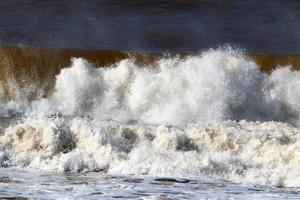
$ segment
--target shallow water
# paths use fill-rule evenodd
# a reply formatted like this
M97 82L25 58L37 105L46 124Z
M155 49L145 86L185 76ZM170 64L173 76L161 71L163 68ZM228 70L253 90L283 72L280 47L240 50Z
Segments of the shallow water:
M186 179L145 177L141 176L137 177L131 176L113 176L102 173L66 174L62 174L30 169L12 168L2 168L0 171L0 198L15 199L109 199L159 199L163 200L172 199L300 199L300 188L283 188L269 187L258 185L249 185L237 184L222 180L216 180Z

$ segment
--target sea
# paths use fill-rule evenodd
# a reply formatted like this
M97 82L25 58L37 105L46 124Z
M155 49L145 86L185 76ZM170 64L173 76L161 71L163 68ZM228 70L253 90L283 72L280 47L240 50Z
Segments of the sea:
M300 2L295 0L273 1L166 0L141 1L77 0L13 0L0 2L0 199L151 199L155 200L202 199L300 199Z

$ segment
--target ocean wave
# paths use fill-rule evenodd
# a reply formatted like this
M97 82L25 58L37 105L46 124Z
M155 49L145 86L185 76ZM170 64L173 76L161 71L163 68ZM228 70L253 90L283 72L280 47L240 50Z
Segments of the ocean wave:
M232 122L196 124L191 124L185 127L172 127L164 125L126 125L114 122L96 122L81 118L68 121L62 120L36 119L28 119L6 129L0 137L0 146L1 150L0 163L3 167L19 166L67 172L102 171L115 175L141 175L171 177L200 178L220 178L236 182L261 184L290 187L299 187L300 183L299 165L300 159L300 139L299 129L285 123L275 122Z
M1 112L7 117L7 113L26 115L51 115L74 116L87 116L99 119L109 119L126 122L131 121L154 124L162 123L175 125L179 125L198 121L205 122L229 120L238 120L263 121L274 120L286 122L297 125L300 107L297 101L300 94L298 90L300 82L298 71L293 71L291 66L281 67L276 69L269 73L262 72L259 66L239 51L228 48L210 50L196 56L162 58L147 66L142 67L130 58L122 60L109 67L97 68L86 60L82 58L73 58L71 67L61 69L59 74L55 78L53 90L49 95L44 96L43 87L37 88L31 85L23 84L21 89L14 81L8 83L16 98L8 101L3 100ZM33 92L38 93L40 97L31 100L27 98ZM3 99L7 93L2 91Z
M43 84L46 79L42 77L40 85L32 79L30 84L21 81L12 74L7 73L2 79L0 110L1 121L0 148L0 163L1 167L22 166L50 170L79 172L84 171L103 171L113 174L126 174L157 176L196 177L221 178L237 182L247 182L279 186L300 187L299 172L299 124L300 72L294 70L292 66L279 66L268 72L264 71L258 63L240 51L227 48L210 49L198 55L168 56L153 59L149 62L139 62L133 57L123 58L107 66L100 67L83 58L72 58L70 67L56 68L60 71L42 75L48 77L53 86L47 93ZM34 70L39 78L43 72L42 67L38 73Z
M75 50L65 49L37 48L21 46L9 46L7 47L0 47L0 73L1 99L6 101L11 100L31 101L42 97L51 95L55 84L55 76L59 74L61 69L66 68L71 66L71 61L72 57L85 59L95 67L105 67L116 66L116 64L125 59L131 59L140 67L146 66L146 67L155 65L156 61L166 58L179 57L184 59L190 56L201 56L201 53L197 54L182 53L178 54L166 53L131 52L112 50ZM255 61L260 69L265 72L270 72L280 66L290 65L294 69L300 69L300 57L296 55L292 56L274 55L268 55L244 54L240 52L244 57L246 59Z

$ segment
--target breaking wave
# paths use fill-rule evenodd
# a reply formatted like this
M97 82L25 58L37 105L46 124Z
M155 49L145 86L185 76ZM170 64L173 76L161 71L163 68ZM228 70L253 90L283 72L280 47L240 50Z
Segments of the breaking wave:
M1 102L0 109L2 132L0 136L0 165L4 167L21 166L51 170L81 172L79 171L103 171L113 174L187 177L220 178L238 182L246 182L289 187L300 187L300 145L299 124L300 105L298 101L300 97L300 72L293 70L292 66L279 66L266 71L262 70L260 65L240 51L229 48L221 48L206 51L198 55L152 57L143 62L135 57L129 56L99 68L82 58L73 58L70 67L63 68L47 76L50 83L47 90L43 81L30 84L6 73L2 78Z

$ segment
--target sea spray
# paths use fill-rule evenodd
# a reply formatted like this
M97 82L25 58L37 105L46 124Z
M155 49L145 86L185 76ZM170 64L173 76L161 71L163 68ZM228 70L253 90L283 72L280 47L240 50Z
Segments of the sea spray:
M39 113L41 106L47 114L55 112L65 116L88 116L99 119L123 121L123 122L134 121L151 124L159 124L182 125L193 122L206 122L230 120L268 121L275 120L298 124L298 115L300 111L297 101L299 94L297 84L300 79L298 73L287 67L274 70L271 74L261 72L259 66L254 62L246 58L241 52L230 49L219 49L205 52L197 56L192 56L181 59L177 57L158 60L155 64L141 68L131 59L123 60L111 67L96 69L84 59L74 58L71 68L62 69L60 74L56 76L55 88L53 94L47 98L35 101L30 113ZM292 79L287 82L285 74Z
M104 68L96 68L89 62L81 58L73 58L71 67L62 69L56 77L53 92L49 95L42 95L33 100L24 98L3 100L0 107L1 118L11 120L9 126L2 124L0 139L0 164L4 167L19 166L66 172L102 171L111 174L184 177L188 178L220 178L236 182L253 183L290 187L300 187L299 173L300 153L299 116L300 106L298 106L300 74L287 66L276 69L268 74L261 71L259 66L239 51L224 48L204 52L195 56L163 58L146 66L140 66L132 59L126 59ZM3 91L2 96L6 95Z

